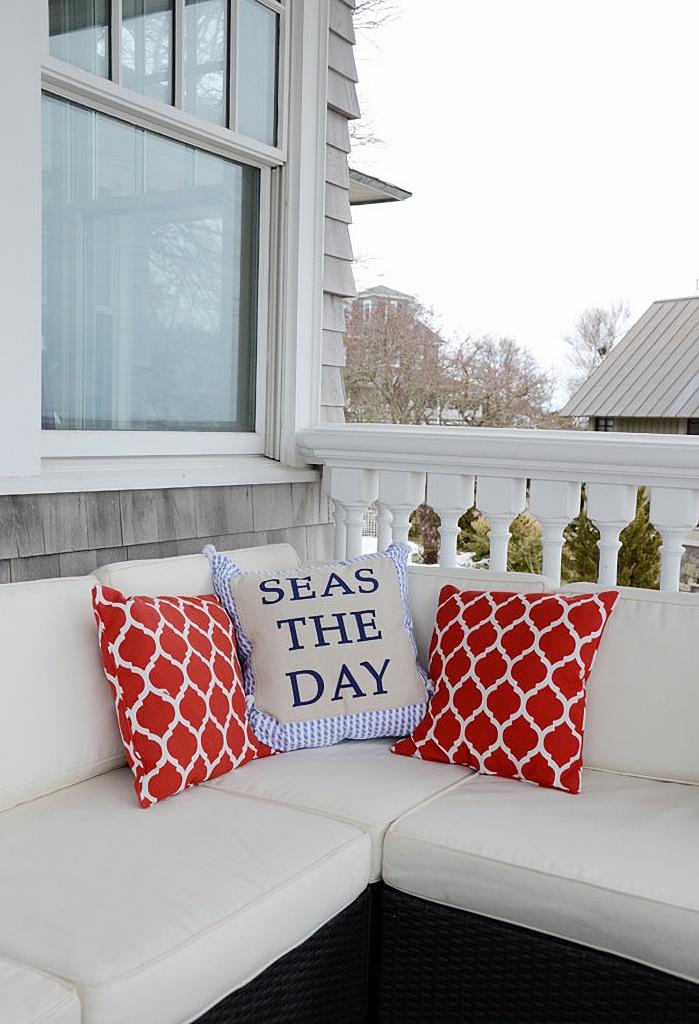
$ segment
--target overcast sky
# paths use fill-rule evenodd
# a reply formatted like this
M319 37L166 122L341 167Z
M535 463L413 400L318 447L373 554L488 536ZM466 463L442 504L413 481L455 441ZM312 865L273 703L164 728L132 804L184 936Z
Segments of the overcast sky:
M695 294L699 273L699 1L692 0L394 0L398 16L378 30L360 33L356 52L364 117L383 143L355 150L351 165L392 182L414 193L408 201L354 209L353 237L358 288L381 284L415 295L436 313L447 337L476 333L508 334L527 346L546 370L563 367L564 339L585 307L627 301L635 321L653 300Z

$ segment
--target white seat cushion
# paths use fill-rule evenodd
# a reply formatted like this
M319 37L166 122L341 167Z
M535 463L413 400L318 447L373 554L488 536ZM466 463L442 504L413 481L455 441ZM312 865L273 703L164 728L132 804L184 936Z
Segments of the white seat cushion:
M192 1019L305 939L352 902L365 888L369 880L370 843L366 834L341 822L197 786L145 811L136 804L130 772L124 768L6 812L0 849L0 953L62 976L76 987L83 1009L83 1024L171 1024Z
M24 965L0 959L0 1020L5 1024L81 1024L80 1005L76 991L64 982Z
M699 982L699 873L696 866L699 843L699 788L584 770L581 794L572 795L523 783L475 775L395 823L387 833L384 848L384 879L388 884L410 894L530 928L624 956L694 981Z
M389 825L400 816L437 793L463 780L471 771L460 766L422 763L415 759L396 756L390 753L391 739L349 740L328 748L300 750L259 761L250 766L227 774L206 784L212 788L261 798L291 807L318 812L349 823L369 833L372 845L371 881L380 879L384 833Z

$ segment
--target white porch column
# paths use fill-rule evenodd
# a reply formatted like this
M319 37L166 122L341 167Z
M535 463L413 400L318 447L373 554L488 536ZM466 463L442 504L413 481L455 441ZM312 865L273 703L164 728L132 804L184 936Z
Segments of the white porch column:
M619 534L634 518L636 510L637 487L629 484L597 483L588 483L586 488L587 498L587 515L600 531L600 539L598 543L600 554L598 578L597 582L605 586L616 586L617 576L618 552L621 546Z
M323 487L336 505L335 519L336 525L335 554L338 559L358 557L362 552L362 530L364 511L369 504L376 499L378 491L378 471L369 469L326 466L323 475ZM339 534L345 535L340 539Z
M394 543L407 543L408 539L410 513L425 500L425 473L397 470L379 470L379 502L390 511L392 518L392 539Z
M440 515L440 552L439 561L441 566L452 567L457 565L457 541L459 533L459 518L474 504L475 477L471 475L457 475L429 472L427 479L426 502Z
M563 531L570 521L578 515L580 510L581 482L532 479L530 487L529 511L543 527L543 564L542 568L543 574L550 577L558 587L561 581L561 555L564 542Z
M661 535L663 542L660 548L661 558L660 590L676 591L679 589L680 565L683 552L683 539L696 526L699 519L699 491L662 487L654 487L651 491L649 519Z
M510 523L526 506L526 478L498 477L477 476L476 503L478 509L490 522L490 552L489 569L505 571L507 568L508 547L510 536Z

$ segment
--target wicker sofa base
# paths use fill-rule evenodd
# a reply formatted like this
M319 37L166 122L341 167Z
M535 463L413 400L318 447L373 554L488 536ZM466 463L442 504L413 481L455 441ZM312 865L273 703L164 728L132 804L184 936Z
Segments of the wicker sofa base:
M384 886L380 894L380 940L377 1020L382 1024L554 1024L650 1024L678 1024L699 1020L699 986L624 959L521 928L412 897Z
M413 897L379 883L372 886L327 925L242 988L235 991L201 1017L195 1024L683 1024L699 1020L699 986L638 964L567 941Z
M196 1024L333 1024L365 1024L372 1017L369 1009L372 918L377 886L370 886L359 898L300 946L291 951L242 988L232 993L197 1020Z

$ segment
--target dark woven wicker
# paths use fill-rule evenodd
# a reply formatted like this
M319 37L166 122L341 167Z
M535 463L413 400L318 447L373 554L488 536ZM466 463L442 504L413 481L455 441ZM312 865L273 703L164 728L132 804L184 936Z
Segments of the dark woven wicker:
M465 912L444 907L383 887L380 894L381 916L377 1020L382 1024L555 1024L688 1024L699 1021L699 986L631 962L570 943Z
M290 952L241 989L232 993L197 1020L196 1024L320 1024L365 1024L369 1018L368 1002L371 917L376 886L372 886L353 903L300 946Z

